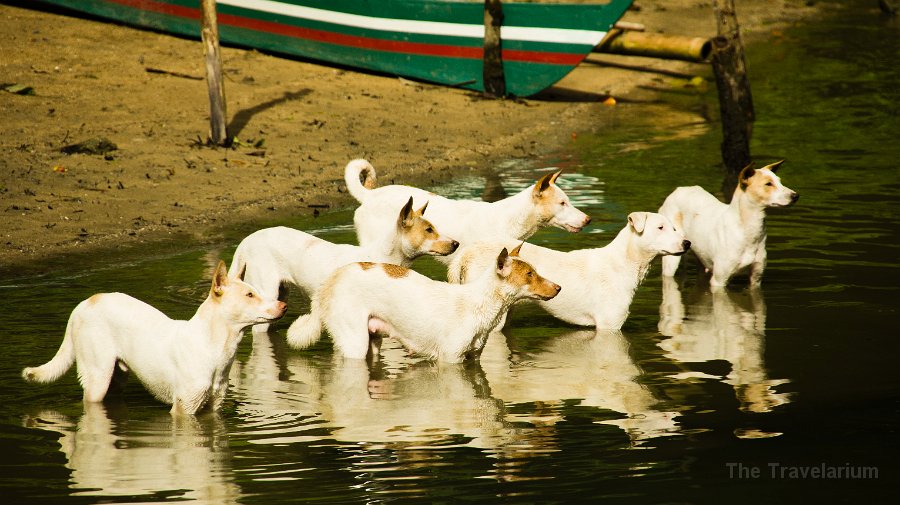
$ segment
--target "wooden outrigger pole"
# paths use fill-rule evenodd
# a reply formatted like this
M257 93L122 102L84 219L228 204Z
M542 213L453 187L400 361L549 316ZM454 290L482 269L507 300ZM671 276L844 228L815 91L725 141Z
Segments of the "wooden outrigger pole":
M714 0L719 35L713 41L712 66L716 81L721 113L723 136L721 151L726 174L723 190L725 195L731 195L740 171L752 162L749 145L752 129L752 123L755 117L741 38L733 0Z
M205 61L210 107L210 126L208 143L212 145L226 145L229 141L226 124L226 106L220 49L215 0L201 0L202 20L201 38L204 48Z

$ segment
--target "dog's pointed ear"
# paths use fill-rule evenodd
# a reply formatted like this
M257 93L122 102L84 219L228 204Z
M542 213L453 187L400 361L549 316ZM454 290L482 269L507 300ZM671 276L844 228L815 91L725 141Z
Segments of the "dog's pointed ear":
M511 261L507 249L504 247L499 254L496 261L496 272L499 276L503 277L507 277L509 275L511 268Z
M784 162L786 160L782 160L775 162L765 166L764 168L769 170L775 173Z
M628 215L628 221L629 225L633 228L636 233L640 234L644 231L648 217L648 212L633 212Z
M551 185L552 184L555 184L557 180L562 173L563 169L561 169L552 174L552 175L549 181Z
M509 256L518 257L520 256L520 251L525 242L523 241L513 249L509 252Z
M754 163L752 162L743 168L739 174L738 179L741 190L745 190L749 183L749 179L752 178L755 173Z
M428 201L426 201L424 205L418 210L416 212L419 217L422 217L428 205Z
M555 183L556 179L558 178L562 171L563 170L558 171L553 173L547 174L542 177L535 183L533 191L533 195L535 198L539 198L545 190L549 188L551 184Z
M409 225L409 220L411 219L413 211L413 197L411 196L408 201L401 210L399 214L397 223L398 227L405 227Z
M210 293L211 297L219 297L223 295L224 291L224 287L228 284L227 271L224 261L220 260L219 261L213 276Z

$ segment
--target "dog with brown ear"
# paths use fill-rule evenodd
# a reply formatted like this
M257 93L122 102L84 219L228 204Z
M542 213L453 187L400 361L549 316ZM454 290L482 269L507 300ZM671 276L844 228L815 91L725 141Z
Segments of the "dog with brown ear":
M741 171L731 202L725 204L699 186L679 187L668 196L658 211L680 227L692 245L691 249L710 275L710 285L714 288L724 288L732 277L745 272L749 273L750 287L760 286L767 259L766 244L767 235L765 223L766 209L791 206L799 199L798 193L783 185L776 173L784 160L756 169L750 164ZM663 276L674 276L680 261L679 257L671 256L663 258Z
M556 281L563 289L558 297L536 303L552 315L568 323L605 329L620 329L627 318L634 295L649 270L651 261L659 255L679 255L688 250L690 244L669 219L659 214L647 212L634 212L628 215L627 223L610 243L602 247L582 249L563 252L527 243L517 244L512 251L539 271ZM514 247L512 242L491 242L464 246L448 267L448 280L452 283L469 283L472 272L477 272L490 262L494 251L501 246Z
M417 210L413 209L413 198L409 197L406 203L393 212L393 228L377 242L364 246L333 243L303 231L283 226L261 229L244 238L236 249L230 270L232 276L246 268L246 281L256 287L264 296L285 299L286 290L295 287L310 297L333 272L346 264L364 261L393 264L408 267L414 259L424 255L441 256L453 253L459 245L457 241L443 234L424 217L428 202ZM269 325L254 325L253 332L266 332Z
M375 243L390 230L392 223L391 209L399 205L411 194L416 202L429 202L429 218L437 227L463 244L507 238L520 241L529 238L542 227L552 226L576 233L590 222L590 217L573 206L568 196L556 183L562 171L545 174L532 186L507 198L494 202L448 199L421 189L402 185L376 186L375 170L367 160L358 159L350 162L345 169L345 179L349 192L361 203L354 215L354 223L359 243L364 246ZM449 255L438 260L446 264L453 256Z
M253 324L272 321L284 316L286 303L263 297L251 286L238 278L228 278L225 263L219 260L207 298L190 320L174 320L148 304L123 293L105 293L93 295L76 306L70 316L62 344L52 360L38 367L24 369L22 375L26 380L45 383L54 382L76 364L80 382L84 391L84 402L102 402L115 381L117 385L132 371L154 397L170 405L172 414L193 414L205 407L215 411L222 405L227 388L229 371L244 329Z
M436 281L414 271L394 265L373 263L354 263L341 268L332 275L313 296L310 313L296 320L288 330L287 341L292 347L305 348L319 341L324 326L332 337L336 351L345 358L362 359L379 354L383 336L395 338L411 352L441 361L454 363L479 356L488 336L515 301L526 298L547 300L557 295L560 289L558 285L542 277L526 262L510 254L503 248L473 282L462 285Z

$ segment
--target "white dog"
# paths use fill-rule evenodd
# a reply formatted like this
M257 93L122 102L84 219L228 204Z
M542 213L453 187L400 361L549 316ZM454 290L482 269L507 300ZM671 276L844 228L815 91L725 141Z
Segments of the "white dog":
M442 236L429 221L423 218L427 205L418 210L413 210L413 200L411 196L399 213L395 223L395 230L382 238L381 243L362 246L347 244L335 244L299 230L283 227L268 228L254 232L241 241L235 252L229 274L235 276L246 269L244 280L255 287L264 297L285 299L286 293L281 289L287 285L298 286L308 297L338 268L350 263L364 261L388 263L407 266L416 258L422 255L446 255L455 251L459 244L454 240ZM253 331L265 331L268 325L256 325Z
M715 288L724 287L733 276L749 269L750 285L755 287L760 285L767 258L765 220L766 208L790 206L798 200L799 194L784 186L775 172L784 160L759 168L745 167L741 172L730 204L724 204L699 186L679 187L668 196L658 212L671 219L685 234L692 244L692 250L711 276L710 285ZM679 256L663 258L663 276L674 276L680 261Z
M628 215L628 223L609 244L603 247L562 252L526 243L517 245L518 255L538 270L556 280L563 289L558 297L537 303L554 316L568 323L605 329L620 329L626 320L634 294L649 270L651 261L658 255L682 255L691 245L669 219L659 214L646 212L635 212ZM469 282L470 272L479 272L490 260L491 252L504 245L482 243L462 248L452 261L448 269L448 280L453 283Z
M590 217L573 206L568 197L555 183L561 171L544 175L535 185L517 194L496 202L490 202L447 199L421 189L399 185L393 185L376 188L376 176L374 168L367 160L358 159L349 162L345 169L345 179L349 192L361 203L354 215L354 223L360 245L376 243L391 227L387 211L398 206L411 195L419 202L428 201L431 209L430 218L437 227L463 244L495 239L499 236L523 240L531 236L542 226L554 226L572 232L579 231L590 222ZM450 258L446 257L441 262L448 262Z
M379 355L382 336L394 337L412 352L447 362L459 362L468 357L476 357L481 350L488 335L512 303L523 298L550 299L559 292L559 286L537 274L530 265L511 256L503 249L492 266L470 284L454 285L433 280L405 268L389 264L357 263L340 268L314 295L311 312L294 322L288 330L288 342L292 347L305 348L319 340L324 325L332 336L335 348L347 358L365 359L370 350L373 357Z
M149 391L159 400L172 405L171 413L194 414L205 405L217 410L225 397L229 373L244 327L276 319L284 314L286 306L283 302L263 298L249 285L237 279L228 279L224 262L220 261L215 272L209 295L190 320L173 320L146 303L121 293L97 294L81 302L71 313L61 346L52 360L40 367L23 369L22 375L26 380L46 383L58 380L75 362L86 402L101 402L113 386L119 386L129 371L133 371Z

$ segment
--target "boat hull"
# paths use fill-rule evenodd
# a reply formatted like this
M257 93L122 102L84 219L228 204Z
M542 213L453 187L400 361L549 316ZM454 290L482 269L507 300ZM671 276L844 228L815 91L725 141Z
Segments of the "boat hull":
M458 2L442 0L339 0L321 1L219 0L217 7L220 39L224 43L448 85L483 91L484 5L479 2ZM507 94L529 97L556 83L584 59L631 4L631 0L611 0L606 4L503 4L502 56ZM198 0L40 0L48 3L132 25L199 39L201 14Z

